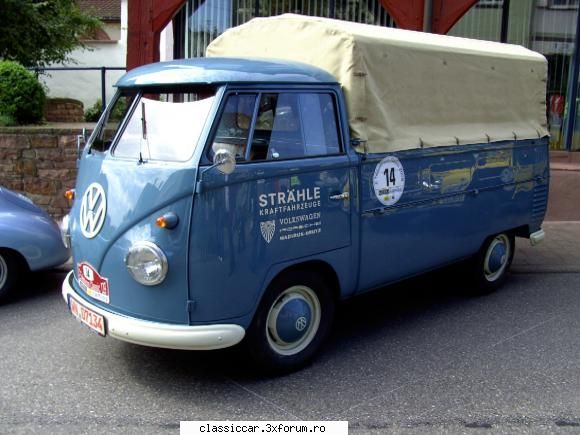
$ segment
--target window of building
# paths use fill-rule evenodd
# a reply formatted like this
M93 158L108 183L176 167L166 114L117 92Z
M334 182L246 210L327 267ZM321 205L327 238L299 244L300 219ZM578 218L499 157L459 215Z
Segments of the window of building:
M548 7L555 9L577 9L579 1L577 0L548 0Z
M503 0L479 0L476 6L478 8L499 8L503 7Z

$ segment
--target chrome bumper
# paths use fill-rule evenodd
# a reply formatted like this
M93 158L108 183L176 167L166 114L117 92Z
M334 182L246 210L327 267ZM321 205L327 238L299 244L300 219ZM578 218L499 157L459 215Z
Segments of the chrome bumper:
M72 270L66 277L62 286L62 295L67 305L70 295L87 308L101 315L106 319L107 329L107 335L123 341L153 347L188 350L207 350L218 349L232 346L240 342L245 335L245 331L241 326L233 324L200 325L194 326L169 324L147 321L112 313L94 305L78 295L70 283L74 278Z

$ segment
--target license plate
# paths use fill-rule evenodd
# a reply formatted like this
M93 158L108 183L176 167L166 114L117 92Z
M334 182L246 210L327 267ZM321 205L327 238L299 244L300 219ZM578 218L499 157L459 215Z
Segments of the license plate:
M97 333L102 336L106 335L105 321L105 317L89 309L76 300L76 299L69 295L69 308L74 317L81 322Z

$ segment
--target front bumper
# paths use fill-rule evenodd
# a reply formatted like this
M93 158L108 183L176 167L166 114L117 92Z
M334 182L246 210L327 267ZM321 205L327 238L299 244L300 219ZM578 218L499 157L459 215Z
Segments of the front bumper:
M207 350L218 349L232 346L240 342L245 334L245 330L241 326L233 324L198 325L194 326L178 325L148 321L116 314L105 310L91 303L85 298L80 296L72 286L74 278L72 270L66 277L62 286L62 296L67 304L70 296L81 302L85 307L105 317L107 326L107 335L123 341L153 347L188 350Z

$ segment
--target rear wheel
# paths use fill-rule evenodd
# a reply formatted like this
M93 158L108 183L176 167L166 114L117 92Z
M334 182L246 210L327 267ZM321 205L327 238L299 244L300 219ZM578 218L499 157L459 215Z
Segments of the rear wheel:
M515 248L515 239L513 235L508 233L501 233L487 239L475 259L474 266L474 270L476 281L476 292L482 294L490 293L498 289L504 282L512 262Z
M21 270L19 258L14 253L0 249L0 303L9 297L13 290Z
M323 342L328 332L334 316L335 304L329 289L320 275L309 271L296 271L291 274L287 274L275 280L266 292L246 336L245 344L254 363L262 368L275 372L285 372L297 369L309 362Z

